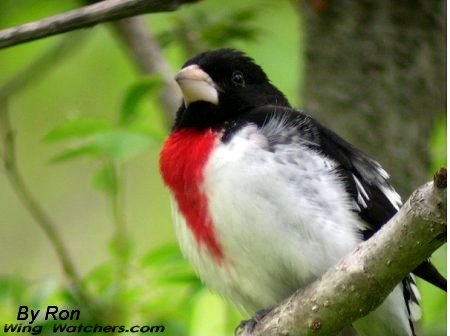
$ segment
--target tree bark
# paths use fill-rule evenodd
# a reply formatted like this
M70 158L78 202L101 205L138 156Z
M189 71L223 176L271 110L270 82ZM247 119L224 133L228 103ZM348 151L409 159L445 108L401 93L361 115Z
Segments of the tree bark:
M429 171L430 157L428 148L430 135L438 115L444 116L446 104L446 58L445 1L439 0L402 1L376 0L351 1L345 0L300 0L299 12L304 18L304 26L306 33L306 78L302 95L306 110L354 144L378 160L392 176L393 183L403 197L409 195L415 186L424 182Z

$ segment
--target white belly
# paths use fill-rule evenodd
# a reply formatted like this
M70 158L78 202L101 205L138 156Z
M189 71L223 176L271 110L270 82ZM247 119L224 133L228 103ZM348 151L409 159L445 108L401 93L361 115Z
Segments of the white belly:
M219 266L206 248L198 245L181 215L177 221L177 230L182 250L191 262L206 285L247 311L252 312L273 306L323 273L356 245L361 239L357 228L362 225L352 210L352 205L345 192L343 184L336 175L332 174L333 162L325 162L317 153L285 145L271 151L267 150L264 137L252 126L243 129L227 144L220 143L209 159L204 171L204 192L207 197L209 210L218 242L224 254L224 260Z

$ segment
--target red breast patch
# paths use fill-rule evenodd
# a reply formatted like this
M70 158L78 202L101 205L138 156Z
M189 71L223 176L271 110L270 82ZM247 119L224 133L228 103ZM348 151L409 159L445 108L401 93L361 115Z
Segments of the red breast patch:
M209 214L206 195L201 190L204 177L203 174L203 169L212 151L217 140L217 135L211 130L201 131L185 129L172 133L165 142L160 157L160 168L163 179L166 184L172 192L177 202L179 209L184 216L188 226L199 243L207 246L217 260L223 259L223 254L215 236L214 228Z

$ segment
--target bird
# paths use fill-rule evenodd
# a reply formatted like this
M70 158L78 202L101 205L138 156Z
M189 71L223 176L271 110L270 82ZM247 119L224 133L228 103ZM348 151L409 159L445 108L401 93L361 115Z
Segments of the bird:
M388 174L379 163L307 114L292 107L285 95L271 83L263 69L250 57L238 50L226 48L202 52L186 62L175 77L183 96L171 131L160 152L160 172L173 200L176 233L181 250L206 286L232 303L244 314L254 314L274 307L299 289L314 281L363 241L368 239L397 212L402 203L399 195L391 185ZM415 284L414 275L410 274L395 288L378 308L352 325L359 335L408 336L415 335L413 322L420 317L419 292ZM415 270L417 275L446 291L446 281L427 259Z

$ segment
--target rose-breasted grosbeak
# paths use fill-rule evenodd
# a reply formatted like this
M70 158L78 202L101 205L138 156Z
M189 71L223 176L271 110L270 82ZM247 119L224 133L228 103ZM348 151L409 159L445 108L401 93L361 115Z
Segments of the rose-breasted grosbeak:
M291 108L286 98L268 79L262 69L243 53L229 49L203 52L188 61L175 77L185 98L178 111L172 132L166 141L161 152L160 167L163 178L175 201L177 211L176 228L181 248L207 286L232 302L240 309L251 313L275 306L298 289L316 279L363 240L368 238L395 214L401 204L400 197L389 183L387 174L379 164L307 115ZM412 276L408 276L394 290L380 307L353 325L361 335L414 335L412 321L420 311L418 307L419 295ZM429 262L424 262L417 270L417 274L444 288L445 281Z

